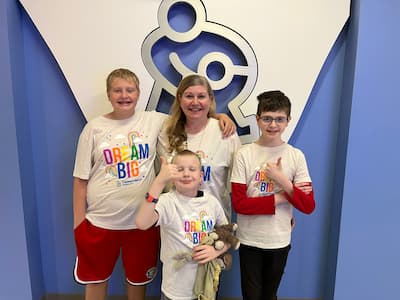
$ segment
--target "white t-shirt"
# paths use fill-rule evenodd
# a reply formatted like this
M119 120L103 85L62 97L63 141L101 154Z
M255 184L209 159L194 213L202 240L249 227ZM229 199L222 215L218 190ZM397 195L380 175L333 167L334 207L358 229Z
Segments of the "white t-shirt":
M281 190L265 174L263 167L267 162L276 163L280 156L283 171L291 182L311 182L304 154L298 149L286 143L276 147L269 147L261 146L256 143L252 143L243 146L238 151L234 162L232 171L231 182L239 183L247 185L247 197L253 197L270 195ZM291 223L293 206L289 203L277 205L274 215L249 215L237 214L237 219L238 227L237 236L243 244L264 249L275 249L285 247L290 244L291 236Z
M86 218L96 226L109 229L131 229L136 228L135 221L135 215L136 211L155 176L153 163L156 155L157 139L167 115L155 112L143 112L136 112L132 117L122 120L113 120L100 116L87 123L80 136L76 156L75 166L73 176L79 178L88 180L87 193L87 209Z
M191 253L194 246L197 246L204 235L213 230L215 225L227 224L227 220L222 207L216 198L206 192L201 196L192 198L184 196L174 190L160 195L159 201L155 208L159 215L157 225L160 226L161 240L161 246L160 257L163 264L162 291L168 298L176 300L189 300L194 299L193 291L196 273L198 265L196 262L188 262L180 269L176 270L174 265L176 261L173 256L177 254L186 252Z
M229 180L234 155L241 145L240 139L236 133L224 139L219 125L219 121L210 117L206 126L201 132L194 135L187 134L187 148L200 156L202 161L203 181L202 185L200 189L208 192L217 198L221 203L227 217L230 221L231 215L231 202L228 187L230 187ZM166 157L169 162L175 154L175 152L169 153L169 145L168 138L164 129L160 136L160 140L159 155Z

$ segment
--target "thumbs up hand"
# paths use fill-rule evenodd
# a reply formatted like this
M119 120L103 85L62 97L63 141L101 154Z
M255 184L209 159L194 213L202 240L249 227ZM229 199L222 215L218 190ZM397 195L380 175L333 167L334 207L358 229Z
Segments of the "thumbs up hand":
M279 184L282 179L282 175L284 178L285 176L282 170L281 159L281 157L279 157L276 163L271 162L267 162L265 166L265 171L267 176L274 181Z
M292 182L288 179L283 171L282 166L282 160L280 156L275 163L271 162L267 162L265 168L265 172L267 176L268 177L273 180L276 185L278 188L278 193L282 190L289 194L292 194L293 190L293 186Z
M167 161L166 158L161 156L160 158L161 162L161 168L159 173L157 177L158 180L164 184L168 184L171 180L178 179L180 176L176 165L171 163L170 165Z

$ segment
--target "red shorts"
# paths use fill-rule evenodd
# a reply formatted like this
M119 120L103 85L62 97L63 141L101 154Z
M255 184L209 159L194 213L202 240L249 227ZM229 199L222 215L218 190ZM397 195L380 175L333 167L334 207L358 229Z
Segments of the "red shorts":
M74 231L77 255L74 272L75 280L80 284L98 283L106 281L110 278L117 260L121 252L127 282L133 285L143 285L152 281L157 273L157 267L159 243L160 240L159 227L153 227L145 231L137 229L125 230L112 230L96 227L87 220L84 220Z

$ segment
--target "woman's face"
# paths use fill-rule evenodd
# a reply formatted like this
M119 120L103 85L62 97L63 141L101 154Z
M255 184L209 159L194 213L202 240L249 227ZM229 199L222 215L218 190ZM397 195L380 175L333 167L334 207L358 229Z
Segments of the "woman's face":
M211 99L206 87L201 85L197 85L195 86L191 86L186 89L183 93L180 100L180 106L188 121L201 120L207 120L211 104Z

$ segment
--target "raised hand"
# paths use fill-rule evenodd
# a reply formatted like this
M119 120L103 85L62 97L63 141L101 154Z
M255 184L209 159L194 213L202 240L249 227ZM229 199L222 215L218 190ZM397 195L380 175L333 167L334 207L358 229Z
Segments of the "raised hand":
M181 176L176 165L172 163L168 165L166 158L161 156L160 158L161 162L161 168L157 178L161 183L166 184L172 180L179 179Z
M268 177L274 181L275 185L282 189L286 192L290 194L292 194L293 190L293 186L291 181L287 178L282 169L281 158L280 156L275 163L271 162L267 162L265 165L265 172Z
M281 159L281 157L279 157L276 163L268 162L265 165L265 170L266 174L269 178L273 180L278 184L280 185L282 181L282 180L286 178L282 170Z

